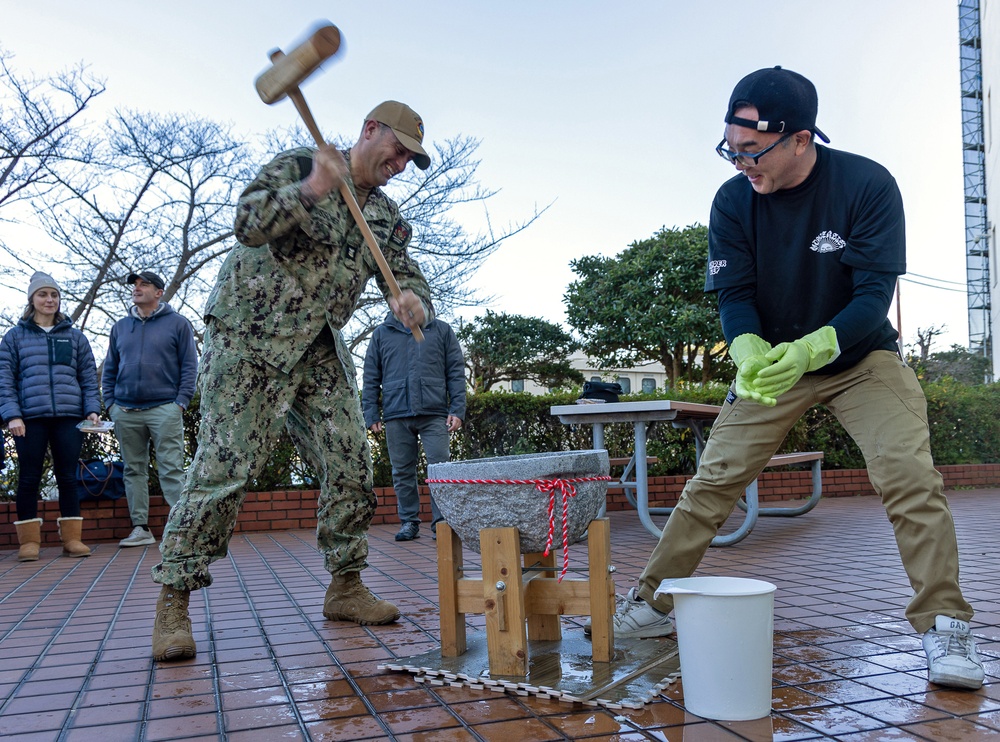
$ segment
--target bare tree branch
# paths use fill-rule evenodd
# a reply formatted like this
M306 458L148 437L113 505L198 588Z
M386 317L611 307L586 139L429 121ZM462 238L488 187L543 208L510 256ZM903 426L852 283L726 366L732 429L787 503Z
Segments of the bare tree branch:
M9 63L12 56L0 47L0 207L25 199L46 194L56 184L51 173L68 162L82 162L88 160L89 146L79 135L79 117L92 100L105 91L103 82L91 76L83 65L46 79L23 78L14 72Z
M89 167L64 174L58 170L49 171L55 197L37 201L38 218L51 239L64 248L64 253L46 261L61 268L65 310L77 326L97 336L106 335L114 321L126 311L130 303L123 281L132 270L152 269L165 277L164 299L191 319L200 333L202 304L214 280L219 261L233 247L233 207L240 189L253 177L248 163L256 157L217 123L188 116L143 114L119 110L108 124L103 139L95 145Z

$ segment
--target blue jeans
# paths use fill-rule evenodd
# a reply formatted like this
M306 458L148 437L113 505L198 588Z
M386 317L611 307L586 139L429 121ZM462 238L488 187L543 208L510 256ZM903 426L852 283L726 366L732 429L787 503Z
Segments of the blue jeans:
M387 446L391 464L393 481L397 502L397 512L401 522L420 522L420 504L417 478L418 440L422 443L428 464L445 462L449 460L449 434L447 428L447 418L443 416L422 415L388 420L385 424ZM433 498L431 496L432 526L443 519Z
M51 449L54 473L58 487L61 517L79 517L80 509L76 471L83 441L83 433L76 428L81 418L73 417L44 417L24 420L25 436L12 436L18 456L19 477L16 501L18 520L30 520L38 517L38 504L41 479L46 451Z

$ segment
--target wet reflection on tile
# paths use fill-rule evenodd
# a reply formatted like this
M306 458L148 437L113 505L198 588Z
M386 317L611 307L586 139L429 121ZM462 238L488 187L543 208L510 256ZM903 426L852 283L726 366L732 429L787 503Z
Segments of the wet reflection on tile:
M3 734L68 741L133 739L252 740L399 740L403 742L463 742L477 738L510 742L563 739L788 742L835 738L840 742L889 742L1000 739L1000 593L994 553L970 548L961 554L963 578L977 613L973 626L988 673L987 686L973 693L929 685L920 638L902 617L910 591L877 497L825 498L820 516L799 522L764 520L738 549L709 549L697 573L754 577L771 574L777 583L771 717L749 722L704 721L683 709L683 678L653 693L650 702L638 709L593 707L532 695L418 681L414 673L379 670L384 659L419 655L439 648L436 546L429 538L403 544L393 541L397 525L374 525L365 584L400 607L404 616L395 624L373 628L324 620L319 609L328 583L311 530L235 535L228 557L213 564L213 586L192 596L192 620L199 656L183 662L153 662L148 655L149 630L159 588L147 578L159 552L138 553L99 543L85 564L70 564L49 548L38 570L16 564L16 550L0 550L0 572L12 589L0 604L0 703L6 711L0 723ZM653 542L633 512L612 512L612 555L619 594L635 586ZM960 538L971 544L993 542L1000 527L1000 509L983 505L1000 500L999 491L948 493ZM564 635L581 641L579 672L590 669L590 644L582 638L583 616L562 617ZM467 615L469 637L486 637L484 615ZM571 555L571 568L585 568L586 550Z
M927 738L912 733L898 728L883 728L881 729L859 732L852 734L840 735L836 738L839 742L926 742Z
M788 711L787 716L807 726L823 733L836 735L885 727L884 723L867 716L850 708L842 706L826 706L826 707Z
M367 708L362 700L355 696L344 696L336 698L322 699L297 703L297 707L303 719L308 722L323 719L329 719L366 714Z
M793 664L773 668L773 677L774 681L791 685L800 685L811 682L836 680L838 677L833 674L808 665L798 664Z
M772 692L772 707L775 711L829 705L829 701L795 686L776 686Z
M940 709L954 715L963 715L1000 709L1000 703L986 696L981 692L971 692L955 690L940 689L908 697L912 700L934 708ZM927 685L931 688L937 688L937 686Z
M905 728L936 742L995 742L1000 738L1000 734L997 730L975 724L965 719L953 719L914 725Z
M523 707L518 703L509 697L493 695L489 698L481 700L462 703L452 703L449 708L469 725L475 725L492 721L498 721L521 717L523 713Z
M886 698L888 694L855 681L847 680L838 680L825 682L805 684L802 689L834 703L844 704Z
M925 675L920 675L894 672L889 674L868 676L861 678L859 682L883 691L889 694L899 696L910 696L914 694L926 692L933 687L928 683Z
M893 670L904 671L910 671L926 669L927 663L926 658L921 650L920 655L907 653L894 653L875 655L868 657L869 661Z
M626 721L626 717L606 715L597 709L589 709L584 711L546 717L546 721L571 739L601 735L609 735L635 732L636 728Z
M838 659L843 658L844 655L824 647L804 645L780 649L779 653L783 656L796 661L806 663L816 663L821 661Z
M551 740L563 740L564 736L537 719L509 721L478 725L473 728L475 732L488 742L547 742Z
M883 666L858 658L843 658L819 661L810 663L815 667L839 676L849 678L859 678L893 673Z
M941 711L915 702L911 700L899 698L889 698L880 700L851 704L851 708L890 724L897 726L945 718L949 715Z

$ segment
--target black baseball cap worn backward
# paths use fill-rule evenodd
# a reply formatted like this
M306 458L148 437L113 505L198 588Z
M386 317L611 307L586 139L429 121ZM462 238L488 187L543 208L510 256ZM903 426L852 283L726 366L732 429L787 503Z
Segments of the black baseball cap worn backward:
M802 75L777 66L758 70L746 76L737 83L730 98L727 114L725 118L726 123L768 132L789 133L806 130L813 133L825 142L830 142L829 138L815 126L818 108L818 96L814 85ZM758 110L758 121L735 116L735 111L750 104Z

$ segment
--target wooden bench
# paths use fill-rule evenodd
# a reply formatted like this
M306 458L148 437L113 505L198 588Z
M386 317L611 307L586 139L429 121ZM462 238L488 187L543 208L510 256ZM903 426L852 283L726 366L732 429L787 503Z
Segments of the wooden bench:
M758 483L756 479L747 487L744 497L736 503L747 515L740 527L734 532L721 536L717 535L712 542L712 546L727 546L739 542L749 534L754 526L758 516L771 517L792 517L811 511L819 502L822 495L822 465L824 453L819 451L778 454L770 458L765 468L806 463L810 463L812 470L812 491L808 500L799 507L760 507L759 500Z
M634 466L634 456L632 457L621 457L609 458L609 464L611 468L620 466L627 467L626 473L630 472ZM647 456L646 459L647 466L658 463L658 458L653 456Z
M771 457L764 468L811 463L812 473L812 493L805 503L797 507L760 507L759 500L758 483L756 479L748 486L744 495L736 504L746 513L746 517L738 529L728 534L714 536L711 546L730 546L742 540L752 531L758 517L792 517L811 511L819 502L822 495L822 464L825 453L818 451L779 454ZM613 465L624 465L625 467L618 484L622 487L627 500L633 507L637 507L635 492L636 483L634 479L628 480L635 466L634 458L613 458L608 461ZM649 508L650 513L660 515L672 512L672 507ZM656 457L647 457L647 464L656 463Z

